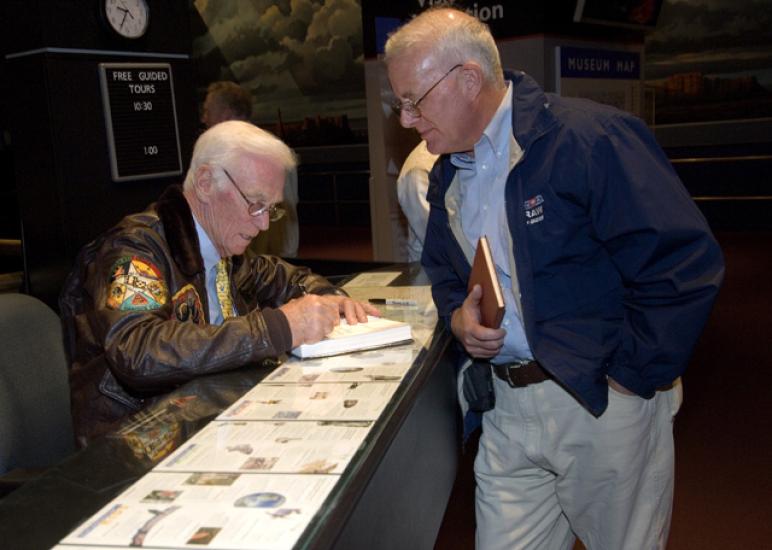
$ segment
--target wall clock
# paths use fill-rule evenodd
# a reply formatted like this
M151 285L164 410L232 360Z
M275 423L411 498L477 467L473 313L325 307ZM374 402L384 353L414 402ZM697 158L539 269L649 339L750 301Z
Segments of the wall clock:
M150 13L147 0L100 0L102 15L109 28L123 38L132 39L138 39L145 35L149 25L150 19Z

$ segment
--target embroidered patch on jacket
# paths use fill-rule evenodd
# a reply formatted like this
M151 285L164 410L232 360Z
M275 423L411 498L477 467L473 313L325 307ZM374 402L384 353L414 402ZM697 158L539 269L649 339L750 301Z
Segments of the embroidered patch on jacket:
M174 317L181 322L191 321L199 325L203 325L205 321L202 311L202 303L199 295L195 287L191 284L187 284L180 289L172 298L172 302Z
M524 207L526 218L526 224L531 225L543 221L544 217L544 200L542 195L537 195L524 202Z
M155 265L142 258L125 256L113 264L107 303L107 307L114 310L127 311L139 311L159 309L168 301L168 290L159 270Z

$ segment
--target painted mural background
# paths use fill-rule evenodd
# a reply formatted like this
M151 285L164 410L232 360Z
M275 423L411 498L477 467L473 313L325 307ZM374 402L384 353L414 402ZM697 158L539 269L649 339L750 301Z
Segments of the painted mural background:
M218 80L234 80L253 93L253 122L275 131L293 146L312 145L316 143L346 143L366 141L366 133L361 5L357 0L194 0L194 6L201 23L194 27L193 55L200 81L199 96L202 100L207 83Z
M253 93L253 121L279 134L293 146L367 142L361 0L194 0L195 12L193 54L199 81L198 95L202 100L207 83L217 80L234 80ZM732 120L772 118L772 0L664 0L655 30L646 34L644 71L647 91L647 122L661 125Z
M772 2L768 0L666 0L662 7L656 30L647 35L645 51L645 75L649 92L655 95L654 123L665 124L763 118L772 117Z

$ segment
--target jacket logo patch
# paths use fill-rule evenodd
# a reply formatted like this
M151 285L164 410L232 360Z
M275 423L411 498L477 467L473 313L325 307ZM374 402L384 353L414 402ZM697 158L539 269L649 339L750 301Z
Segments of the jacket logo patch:
M125 311L139 311L160 309L168 300L168 291L159 269L153 264L142 258L125 256L114 263L111 269L111 277L107 300L107 307L114 310Z
M191 284L187 284L180 289L172 298L173 313L175 318L179 321L184 322L191 321L198 325L205 325L205 320L202 311L202 303L199 295L195 287Z
M537 223L542 222L544 218L544 200L542 195L537 195L525 201L523 206L527 220L526 221L527 226Z

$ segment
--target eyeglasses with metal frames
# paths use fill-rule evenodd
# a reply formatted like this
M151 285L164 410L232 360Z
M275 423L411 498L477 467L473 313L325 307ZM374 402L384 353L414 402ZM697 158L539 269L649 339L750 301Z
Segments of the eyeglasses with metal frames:
M405 100L396 99L392 104L392 108L399 117L403 111L412 117L417 118L421 116L419 105L448 75L456 69L463 66L463 64L456 64L450 69L436 82L417 100L413 101L409 99Z
M248 213L254 217L260 216L264 214L268 214L269 221L273 222L277 221L283 217L286 211L281 207L276 205L266 205L260 202L251 202L225 168L221 167L226 176L230 181L241 196L248 205Z

